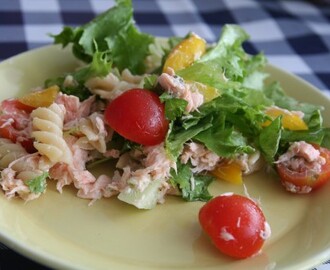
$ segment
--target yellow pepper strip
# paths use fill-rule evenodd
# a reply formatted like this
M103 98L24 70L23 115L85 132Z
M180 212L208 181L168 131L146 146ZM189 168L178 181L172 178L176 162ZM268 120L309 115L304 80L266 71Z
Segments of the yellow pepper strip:
M220 95L219 91L215 88L198 82L188 81L186 81L186 85L190 85L191 88L196 90L203 95L204 99L204 103L210 101L215 98L219 96L221 96Z
M185 68L192 64L195 60L199 59L205 52L206 48L206 41L197 35L192 33L190 36L183 40L171 51L164 64L163 72L167 72L169 67L175 71L175 72Z
M242 171L240 165L234 162L222 162L210 173L219 179L235 184L241 184L243 183L242 176Z
M35 108L40 107L47 107L51 105L55 100L57 96L59 91L59 87L56 85L50 87L40 91L32 92L20 98L19 99L20 102L26 105L28 105Z
M281 115L282 117L282 124L283 128L290 130L308 130L308 126L307 125L301 117L297 114L288 110L277 107L270 107L264 112L269 116L274 119ZM272 122L270 121L265 121L262 126L267 126Z

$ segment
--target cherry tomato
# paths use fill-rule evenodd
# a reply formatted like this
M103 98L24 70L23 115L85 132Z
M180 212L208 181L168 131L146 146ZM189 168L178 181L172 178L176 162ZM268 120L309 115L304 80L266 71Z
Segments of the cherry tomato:
M282 183L287 190L296 193L307 193L320 187L324 185L330 178L330 150L326 148L321 147L317 145L313 145L315 149L320 150L320 156L325 159L325 163L321 167L321 172L313 172L313 170L307 166L304 167L299 170L294 170L285 163L277 163L276 168L279 175Z
M114 130L122 136L131 141L144 145L155 145L164 141L168 128L168 122L165 117L164 106L157 95L149 90L141 89L132 89L125 92L111 102L105 110L105 122Z
M212 199L201 208L199 212L199 221L202 228L211 239L215 246L223 253L232 257L241 259L249 257L258 253L263 245L265 240L270 236L270 228L261 209L255 202L248 198L243 196L229 193L231 194L223 194Z
M35 108L31 106L23 104L19 100L15 99L7 99L1 102L1 110L6 113L31 113Z
M34 139L32 138L27 138L21 141L20 142L20 143L28 153L35 153L37 151L35 147L34 146Z
M15 127L15 122L13 118L9 115L0 115L0 136L1 138L5 138L11 140L12 142L16 142L17 135L17 131Z
M18 142L25 148L28 153L32 153L36 151L33 145L33 139L27 136L27 133L23 131L26 129L29 122L29 115L34 108L30 106L24 104L20 102L16 99L9 99L2 101L0 106L2 114L0 116L0 137L8 139L15 143Z

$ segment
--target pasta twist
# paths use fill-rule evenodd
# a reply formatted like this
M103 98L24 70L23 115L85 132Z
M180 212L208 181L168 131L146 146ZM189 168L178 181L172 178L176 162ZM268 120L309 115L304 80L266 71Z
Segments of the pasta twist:
M104 121L103 119L103 115L102 115L98 113L93 113L93 114L86 118L84 118L80 119L78 127L79 127L79 129L85 136L80 138L77 143L85 145L85 150L90 150L95 149L101 153L105 153L106 151L106 140L108 133L105 127Z
M15 179L19 179L25 182L25 181L33 179L38 176L39 176L45 172L43 171L48 171L49 167L50 167L48 163L43 161L42 157L34 155L28 155L26 156L21 158L12 163L11 169L15 170L16 175ZM28 163L26 162L29 161Z
M117 76L113 73L109 73L106 77L102 78L98 77L94 77L88 80L85 84L90 90L94 94L98 95L102 98L112 100L124 92L130 89L142 87L143 80L143 76L133 75L128 69L122 71L121 76Z
M66 142L63 137L63 123L65 114L65 110L64 106L54 103L47 108L45 107L40 107L36 109L31 113L32 119L32 125L33 129L32 136L37 140L34 142L34 146L40 154L46 156L52 163L63 162L72 165L72 153Z
M0 184L5 193L7 198L12 198L16 196L16 195L27 201L34 199L40 196L40 193L32 193L27 185L27 181L34 179L49 170L50 165L48 159L35 153L36 154L26 154L11 162L8 167L1 171L1 179Z
M4 138L0 138L0 169L2 169L7 168L10 163L22 156L26 155L27 153L25 149L19 144L13 142L9 140Z

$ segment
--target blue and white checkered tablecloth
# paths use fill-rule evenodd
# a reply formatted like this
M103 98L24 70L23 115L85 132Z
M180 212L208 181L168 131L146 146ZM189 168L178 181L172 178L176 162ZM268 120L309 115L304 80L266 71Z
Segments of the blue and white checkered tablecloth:
M213 43L218 38L222 24L231 23L239 24L250 34L251 38L246 45L247 51L251 53L262 51L266 54L269 62L285 70L293 73L305 79L330 96L330 0L301 1L249 0L133 0L136 21L141 30L157 36L183 36L191 30ZM22 52L52 43L49 33L59 33L64 25L77 26L87 22L97 14L105 10L114 4L114 0L0 0L0 61ZM0 244L0 269L46 269L22 257ZM330 263L318 266L318 270L330 270Z

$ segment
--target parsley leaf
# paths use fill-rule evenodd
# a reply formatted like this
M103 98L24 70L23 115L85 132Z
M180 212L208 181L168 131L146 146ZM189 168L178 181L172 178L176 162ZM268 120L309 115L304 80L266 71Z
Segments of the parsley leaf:
M29 188L31 192L36 194L41 193L42 193L45 191L47 184L46 180L49 176L48 172L45 172L41 174L41 175L29 180L28 180L25 182L26 184Z

